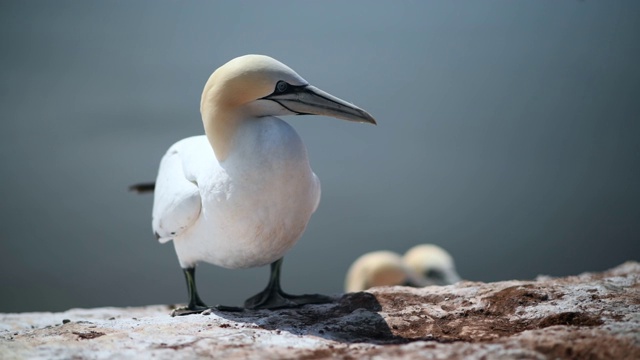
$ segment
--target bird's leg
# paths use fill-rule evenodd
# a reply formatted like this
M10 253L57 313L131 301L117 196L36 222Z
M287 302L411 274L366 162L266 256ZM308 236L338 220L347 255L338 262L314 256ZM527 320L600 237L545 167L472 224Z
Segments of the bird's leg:
M317 294L293 295L287 294L282 291L280 284L280 274L283 258L271 263L271 272L269 282L266 288L261 292L245 301L245 307L248 309L272 309L298 307L307 304L317 304L328 303L332 301L331 297Z
M195 278L195 267L191 267L184 270L185 278L186 279L189 295L189 300L188 309L193 310L197 310L201 308L207 308L207 305L201 300L197 291L196 283Z
M203 313L205 310L215 310L233 312L243 311L243 308L230 306L218 305L211 307L207 306L200 298L197 291L195 279L195 267L191 267L189 268L184 268L183 270L187 284L189 296L189 301L188 306L176 309L172 312L172 316L179 316Z
M187 306L188 307L176 308L172 314L174 316L179 315L177 316L185 315L201 313L209 308L200 298L197 291L195 279L195 267L190 267L186 268L183 268L189 296L189 302Z

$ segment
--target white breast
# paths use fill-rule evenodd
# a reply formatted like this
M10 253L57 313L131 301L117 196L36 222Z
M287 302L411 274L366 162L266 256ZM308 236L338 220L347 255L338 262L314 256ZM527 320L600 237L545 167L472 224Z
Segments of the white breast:
M198 187L201 203L201 209L194 222L173 238L177 254L182 266L191 266L200 260L229 268L244 268L266 265L282 257L299 239L318 204L320 196L320 183L310 168L305 147L298 135L292 127L280 119L263 117L246 122L238 128L230 155L222 164L218 163L205 136L186 139L174 145L182 162L184 176ZM154 229L156 223L154 210ZM159 178L163 171L161 166Z

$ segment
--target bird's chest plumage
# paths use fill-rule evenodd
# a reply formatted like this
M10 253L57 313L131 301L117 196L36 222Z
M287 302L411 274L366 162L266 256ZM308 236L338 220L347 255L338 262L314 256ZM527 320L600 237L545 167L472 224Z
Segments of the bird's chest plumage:
M230 268L242 268L266 265L283 256L301 236L317 204L320 190L318 180L310 169L305 148L295 131L287 124L280 120L261 119L260 122L239 130L233 152L220 166L223 171L206 171L200 174L198 181L202 199L202 210L193 236L199 244L201 260Z

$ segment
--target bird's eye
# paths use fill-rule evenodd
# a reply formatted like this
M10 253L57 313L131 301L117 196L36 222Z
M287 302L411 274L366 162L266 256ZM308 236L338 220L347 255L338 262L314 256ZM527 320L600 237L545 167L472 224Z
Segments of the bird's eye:
M276 91L280 93L287 91L288 85L286 82L282 81L278 81L276 85Z
M425 272L425 276L430 279L439 280L444 279L445 277L444 273L442 271L435 269L430 269Z

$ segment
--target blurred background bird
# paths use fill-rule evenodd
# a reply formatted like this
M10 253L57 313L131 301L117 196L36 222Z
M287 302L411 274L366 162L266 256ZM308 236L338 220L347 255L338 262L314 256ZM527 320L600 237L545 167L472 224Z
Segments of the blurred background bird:
M445 249L433 244L421 244L413 247L406 252L402 259L403 263L423 278L425 282L434 285L448 285L453 284L461 280L456 270L453 258Z
M354 261L347 273L345 281L345 292L356 292L365 290L372 287L401 285L412 286L421 286L422 282L420 276L404 263L399 254L389 251L375 251L364 254Z
M421 244L413 247L402 256L392 251L375 251L364 254L354 261L347 273L345 281L345 292L352 292L362 291L372 287L381 286L394 286L398 285L416 287L420 287L432 285L451 285L461 280L457 272L451 255L439 246L431 244Z

